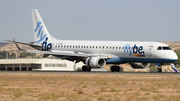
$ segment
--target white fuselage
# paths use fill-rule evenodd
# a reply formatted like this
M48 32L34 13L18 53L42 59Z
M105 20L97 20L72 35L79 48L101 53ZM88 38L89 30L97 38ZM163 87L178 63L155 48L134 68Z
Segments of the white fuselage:
M52 44L51 51L63 52L66 51L66 52L79 53L83 54L83 53L87 54L96 55L101 55L105 56L112 57L112 59L106 60L107 64L115 64L129 62L141 62L154 63L158 63L173 62L177 60L178 60L178 58L175 52L169 48L169 46L163 43L157 42L152 42L126 41L81 41L63 40L60 40L56 41L49 41L46 43L50 43Z

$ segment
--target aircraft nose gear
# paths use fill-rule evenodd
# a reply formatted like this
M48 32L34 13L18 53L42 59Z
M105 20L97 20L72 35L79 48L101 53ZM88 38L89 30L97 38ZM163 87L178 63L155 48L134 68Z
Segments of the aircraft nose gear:
M164 64L157 64L157 72L162 72L162 67L160 67Z
M157 72L162 72L162 69L161 68L157 68Z
M87 72L85 71L90 72L91 70L91 68L86 66L83 66L82 69L83 72Z
M112 72L120 72L120 67L118 66L112 66L111 69Z

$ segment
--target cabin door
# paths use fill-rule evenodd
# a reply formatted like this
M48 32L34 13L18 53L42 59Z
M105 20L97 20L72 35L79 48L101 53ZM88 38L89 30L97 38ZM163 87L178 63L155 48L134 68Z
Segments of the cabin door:
M154 46L150 45L148 51L149 58L150 57L154 56L153 55L153 51L152 53L153 49L153 47Z

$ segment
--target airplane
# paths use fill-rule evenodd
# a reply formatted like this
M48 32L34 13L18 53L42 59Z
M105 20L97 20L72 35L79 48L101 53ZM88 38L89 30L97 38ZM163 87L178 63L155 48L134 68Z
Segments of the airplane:
M20 42L16 42L14 39L10 42L14 42L18 49L24 51L32 53L40 53L44 54L43 57L47 57L47 56L51 55L77 63L81 61L85 64L82 67L82 71L87 72L85 71L90 72L92 68L102 68L107 64L114 64L111 68L112 73L113 72L119 72L120 68L117 64L129 63L133 69L142 69L146 68L150 66L150 63L172 63L178 60L178 57L174 51L166 44L159 42L152 42L130 41L92 41L70 40L58 40L49 34L49 33L37 9L32 9L33 30L34 34L34 41L29 43ZM18 43L23 44L29 45L38 50L27 50L23 49L18 46Z

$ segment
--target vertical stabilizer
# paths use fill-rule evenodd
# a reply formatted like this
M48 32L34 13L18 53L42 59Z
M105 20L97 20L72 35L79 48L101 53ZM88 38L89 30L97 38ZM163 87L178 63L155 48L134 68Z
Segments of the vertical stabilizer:
M41 43L46 40L47 37L48 39L49 40L53 40L51 39L57 40L51 36L48 31L39 13L37 9L32 9L32 14L33 26L34 38L36 43L37 41L37 44Z

